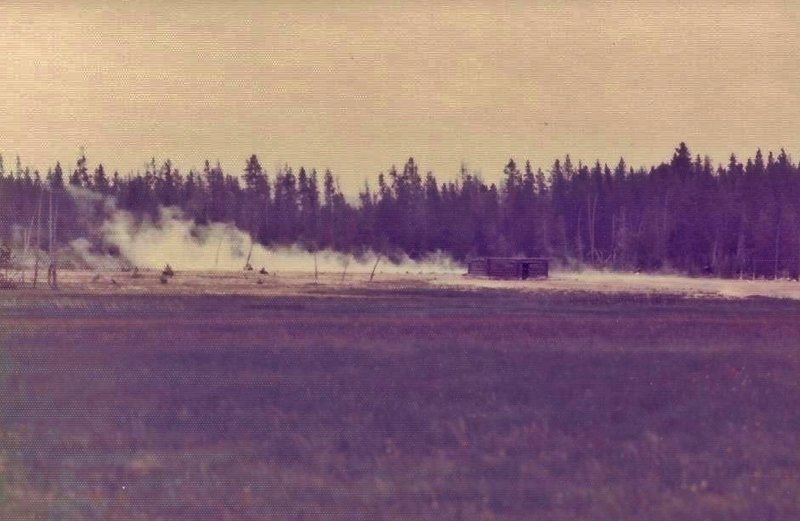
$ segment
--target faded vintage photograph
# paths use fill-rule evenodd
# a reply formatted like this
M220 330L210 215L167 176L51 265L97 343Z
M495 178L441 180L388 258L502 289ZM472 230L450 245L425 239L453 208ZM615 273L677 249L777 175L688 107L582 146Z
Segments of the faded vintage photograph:
M2 0L0 15L0 521L790 521L800 519L800 163L800 23L800 3L788 1L442 1L68 0L53 2Z

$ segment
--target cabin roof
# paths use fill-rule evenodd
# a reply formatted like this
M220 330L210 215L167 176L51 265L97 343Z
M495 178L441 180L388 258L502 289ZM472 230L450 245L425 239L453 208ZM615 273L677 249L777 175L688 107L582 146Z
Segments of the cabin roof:
M549 261L549 258L543 257L504 257L494 256L492 257L479 257L469 258L468 262L476 261L495 260L512 261L521 262L544 261Z

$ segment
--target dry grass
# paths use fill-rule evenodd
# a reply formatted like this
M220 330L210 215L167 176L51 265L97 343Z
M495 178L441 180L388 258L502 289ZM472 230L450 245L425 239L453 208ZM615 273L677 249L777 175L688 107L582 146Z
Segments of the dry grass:
M243 274L218 275L216 288L193 289L180 271L166 289L147 275L140 290L86 294L68 274L61 295L20 293L0 307L0 330L5 332L2 406L4 498L0 519L121 520L407 519L586 520L779 520L800 518L800 399L798 346L800 302L760 299L692 299L666 294L522 292L482 288L431 287L434 280L314 285L288 277L268 277L263 288ZM247 282L246 295L225 295Z

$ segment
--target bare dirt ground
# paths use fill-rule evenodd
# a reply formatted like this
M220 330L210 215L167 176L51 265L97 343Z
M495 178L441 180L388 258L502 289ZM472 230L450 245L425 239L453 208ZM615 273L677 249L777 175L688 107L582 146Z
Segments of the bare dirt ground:
M394 269L390 272L377 271L373 281L369 282L369 271L350 271L342 280L342 273L320 272L316 281L312 271L290 271L261 275L256 272L234 271L180 271L164 285L160 281L160 270L145 270L140 272L141 278L133 278L129 272L75 270L59 272L60 290L65 293L112 294L204 295L291 295L314 294L324 290L363 288L378 288L383 289L413 287L419 288L484 289L511 290L521 292L585 292L617 294L683 295L693 297L717 297L734 298L759 297L800 299L800 282L789 280L729 280L713 278L693 278L675 275L658 275L591 271L575 272L554 271L548 279L521 281L468 277L457 271L434 273L403 273L401 269Z
M694 297L725 297L738 298L759 296L763 297L800 299L800 283L792 280L767 280L700 278L693 278L677 275L657 275L630 273L588 271L580 272L560 272L556 271L547 280L527 281L505 281L465 277L453 280L443 277L438 277L431 282L438 284L452 284L476 287L491 288L518 289L522 291L582 291L606 293L657 294L684 295Z

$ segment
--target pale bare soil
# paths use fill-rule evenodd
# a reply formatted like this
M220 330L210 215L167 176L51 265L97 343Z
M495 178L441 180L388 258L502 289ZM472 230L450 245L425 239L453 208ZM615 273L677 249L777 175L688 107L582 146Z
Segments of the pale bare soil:
M758 297L800 299L800 282L788 280L728 280L713 278L693 278L675 275L656 275L591 271L577 272L553 272L548 279L523 281L468 277L457 271L446 273L403 273L396 269L389 273L378 271L371 283L368 271L355 271L347 273L343 279L341 273L320 272L315 280L314 272L300 271L287 271L262 275L256 272L234 271L179 271L164 285L160 280L160 270L141 271L139 278L133 278L131 272L74 270L58 272L61 293L192 295L301 295L355 288L373 288L382 289L405 288L496 289L526 292L585 292L609 294L623 293L627 294L680 295L695 297L716 297L735 298ZM37 293L47 288L47 284L40 284ZM28 293L30 290L18 290L12 293Z
M437 284L454 284L486 288L519 289L525 291L556 291L565 292L582 291L602 293L659 294L671 294L698 297L724 297L739 298L760 296L764 297L800 299L800 282L788 280L730 280L714 278L693 278L676 275L654 275L630 273L586 271L582 272L554 272L547 280L521 281L497 280L467 277L452 278L439 277L432 281Z

